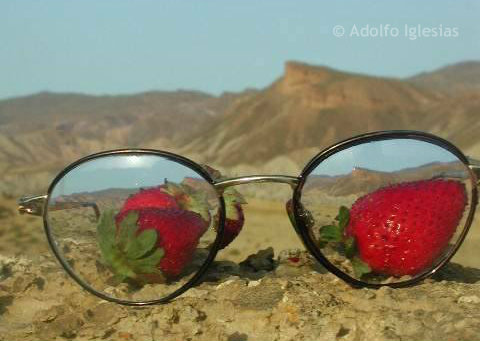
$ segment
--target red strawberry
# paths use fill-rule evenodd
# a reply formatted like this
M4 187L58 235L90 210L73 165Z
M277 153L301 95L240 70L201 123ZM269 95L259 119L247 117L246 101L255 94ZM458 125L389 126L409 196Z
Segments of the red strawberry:
M229 188L224 191L223 196L225 201L226 215L224 230L224 234L220 245L220 249L222 249L229 245L238 235L243 227L244 221L244 216L243 209L241 205L246 204L246 202L242 195L233 188Z
M244 221L244 216L242 206L238 203L228 204L226 203L227 207L226 208L226 217L223 238L219 249L222 249L229 245L238 235L243 227Z
M163 249L164 254L160 261L156 266L162 273L165 277L175 277L181 274L186 265L190 262L198 244L199 240L208 227L199 214L189 211L172 208L168 209L147 209L138 210L137 229L137 236L146 230L154 230L157 234L157 239L155 247ZM119 225L129 212L125 212L117 215L116 219Z
M400 183L379 189L356 200L351 209L348 224L345 230L345 237L353 237L360 259L369 266L372 271L383 274L396 276L415 275L429 268L446 248L461 219L467 203L467 197L464 183L452 180L435 179Z
M120 214L130 210L136 210L146 208L178 208L177 203L174 197L165 192L165 185L155 187L141 190L137 193L129 197L124 203L120 212Z
M210 217L208 201L203 190L196 190L186 185L172 183L165 181L165 184L152 188L141 190L127 199L119 212L107 211L103 213L97 226L98 240L104 262L113 272L118 280L122 281L128 278L142 281L155 282L180 275L184 268L190 261L200 238L206 230L211 221Z
M225 203L226 215L224 233L220 246L220 250L229 245L239 234L244 224L244 215L242 205L246 204L245 200L239 192L232 188L228 188L224 191L223 195ZM206 181L194 178L186 178L182 181L182 185L197 190L205 190ZM204 165L204 166L214 179L218 180L222 180L223 178L220 172L208 166Z
M134 211L146 208L156 208L160 209L177 208L198 213L209 225L210 221L210 216L207 198L204 189L195 189L187 185L181 184L176 184L165 180L165 184L147 189L142 189L138 192L130 196L124 203L119 213L121 214L128 211Z

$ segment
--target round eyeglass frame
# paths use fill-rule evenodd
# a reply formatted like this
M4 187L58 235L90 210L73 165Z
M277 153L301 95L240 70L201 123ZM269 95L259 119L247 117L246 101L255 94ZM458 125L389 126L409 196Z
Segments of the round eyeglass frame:
M159 304L165 303L177 297L196 284L207 270L213 261L219 249L224 232L225 214L225 202L223 196L218 195L218 204L219 222L217 228L217 235L208 255L205 261L193 276L183 285L168 295L158 299L143 301L130 301L113 297L98 291L76 274L66 261L57 246L48 221L48 205L53 191L57 183L72 170L84 163L101 158L105 157L125 155L144 155L157 156L183 165L191 169L204 178L212 187L215 191L214 180L206 170L196 163L184 157L169 152L150 149L120 149L100 152L82 158L69 165L56 176L49 187L47 193L47 198L44 203L43 212L43 218L44 228L48 242L55 256L65 270L79 285L92 294L105 300L129 306L141 306Z
M448 141L432 134L417 131L405 130L393 130L367 133L344 140L328 147L320 152L308 162L298 177L298 182L293 188L293 215L295 222L294 227L305 247L319 263L332 273L354 287L379 288L385 286L396 288L410 286L419 282L432 275L445 265L454 255L464 240L472 223L477 203L477 177L470 167L470 163L466 157L458 148ZM48 243L55 256L68 274L83 288L90 293L105 300L129 306L142 306L166 303L177 297L197 284L213 262L219 250L224 233L225 217L225 202L223 196L223 190L214 186L220 182L212 178L206 169L188 158L169 152L151 149L121 149L100 152L82 158L69 165L57 175L49 186L43 208L43 221ZM65 260L57 246L48 222L48 204L56 184L70 171L82 164L102 157L120 155L131 155L133 154L158 156L183 165L198 173L216 190L219 204L219 224L217 228L217 235L206 260L188 282L167 296L158 299L145 301L130 301L109 296L96 290L78 276ZM465 165L469 172L469 179L472 183L470 197L470 209L464 227L455 244L444 258L433 268L409 280L391 283L370 283L353 278L336 267L323 255L311 237L303 215L303 211L301 203L301 193L308 175L323 161L332 155L354 146L370 142L394 139L407 139L424 141L438 146L452 153Z
M297 231L304 244L307 249L325 268L338 277L355 287L379 288L385 286L396 288L411 286L434 274L446 264L455 254L463 242L469 230L473 220L478 200L477 197L477 177L470 167L470 163L465 155L454 145L448 141L435 135L423 132L406 130L398 130L396 131L382 131L363 134L339 142L325 149L314 157L305 167L302 171L300 177L300 181L293 194L293 204L295 221L299 227ZM314 169L325 160L334 154L344 150L358 145L378 141L393 140L395 139L406 139L422 141L436 145L448 151L458 158L468 170L469 178L471 182L470 207L463 229L458 238L455 244L438 264L431 269L412 278L404 281L388 283L371 283L359 280L350 276L336 267L327 259L316 245L310 234L305 220L302 216L301 193L307 178Z

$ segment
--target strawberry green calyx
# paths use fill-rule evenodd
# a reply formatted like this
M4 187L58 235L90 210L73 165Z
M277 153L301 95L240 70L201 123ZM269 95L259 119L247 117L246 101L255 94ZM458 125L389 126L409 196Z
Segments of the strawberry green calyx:
M177 202L178 206L182 209L193 212L198 213L208 224L211 219L209 211L209 205L207 195L205 189L199 188L197 189L190 185L184 183L178 184L165 180L165 183L163 191L170 195L174 197Z
M243 196L238 191L231 187L228 187L222 194L225 204L225 221L223 238L219 248L222 249L229 245L239 234L244 224L244 215L242 205L247 203ZM204 212L205 206L209 210L207 192L208 194L210 184L202 179L186 177L180 185L182 191L189 193L189 198L193 199L195 203L192 206L196 207L198 213ZM203 164L203 167L215 181L220 181L225 179L219 171ZM214 219L210 220L211 225L216 231L218 226L218 214L215 214ZM171 193L178 191L178 188L172 187Z
M353 259L357 252L358 252L357 249L354 237L348 237L344 239L345 254L349 259Z
M222 249L229 245L238 235L242 229L245 221L244 216L242 205L246 204L246 202L242 195L232 188L229 188L224 191L223 195L225 203L226 216L224 228L224 233L222 241L220 245L220 249Z
M345 230L350 220L350 213L348 208L344 206L341 206L337 215L334 223L320 227L319 232L319 241L320 247L323 247L329 243L334 243L342 250L346 257L350 260L355 276L359 278L371 272L371 268L357 256L357 250L355 238L345 234Z
M225 190L223 194L224 199L226 208L226 219L236 220L240 219L241 214L243 216L241 205L247 204L247 202L241 194L235 189L230 187Z
M345 227L346 227L348 223L350 218L350 214L348 208L344 206L341 206L338 214L335 218L336 221L338 221L338 225L342 232L343 234Z
M112 209L105 212L101 215L97 230L98 242L105 265L113 271L117 280L120 282L126 279L141 279L143 275L148 274L161 275L161 271L156 267L164 255L164 249L156 247L157 241L157 233L153 230L146 230L138 233L137 223L138 213L132 211L122 220L117 228L115 221L115 214Z
M329 225L322 226L319 230L320 234L320 240L324 242L342 242L344 238L344 232L345 228L348 224L349 220L349 210L344 206L340 206L339 212L335 218L336 224L335 222Z
M238 191L231 187L225 189L223 193L223 197L225 202L226 210L226 219L236 220L240 219L241 213L241 205L247 204L247 201L245 199ZM210 175L215 181L220 181L225 179L221 172L207 165L203 165L203 167ZM191 188L201 190L203 181L195 181L197 179L187 178L181 183ZM203 188L203 193L205 190Z
M363 261L358 257L354 256L351 260L351 262L355 276L359 278L372 272L372 270L368 265L368 264Z

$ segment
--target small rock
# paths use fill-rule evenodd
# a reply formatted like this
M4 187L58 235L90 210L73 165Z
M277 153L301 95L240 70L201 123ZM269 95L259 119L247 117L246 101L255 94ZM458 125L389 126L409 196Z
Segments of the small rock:
M458 303L472 303L476 304L480 303L480 299L479 297L475 295L470 295L472 296L462 296L458 299Z
M260 280L254 281L249 281L247 286L249 287L253 287L257 286L261 284L261 278Z
M393 293L394 291L395 290L390 287L386 286L380 287L377 291L378 296L383 297L390 297Z
M272 271L275 267L274 254L273 247L268 248L260 251L255 254L248 256L247 259L239 264L243 267L251 268L254 271L258 272L259 271Z
M204 296L208 294L209 292L208 290L204 290L195 288L191 288L188 290L183 294L182 293L182 297L192 297L196 298ZM217 285L217 290L220 285L225 284L223 283L218 286Z
M296 249L290 249L288 250L282 250L280 253L278 257L278 261L280 264L284 264L289 266L298 267L302 266L310 262L310 255L306 252L304 250Z
M233 279L229 279L231 280L228 280L224 282L223 282L216 286L215 290L221 289L231 284L236 280Z

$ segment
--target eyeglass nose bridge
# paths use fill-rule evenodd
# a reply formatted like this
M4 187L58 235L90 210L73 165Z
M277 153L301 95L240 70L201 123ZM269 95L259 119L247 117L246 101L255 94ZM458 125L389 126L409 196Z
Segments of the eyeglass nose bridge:
M287 184L291 186L294 191L301 180L298 177L281 175L253 175L251 176L237 177L224 180L218 182L213 185L221 195L225 189L229 187L240 185L256 183L282 183Z

